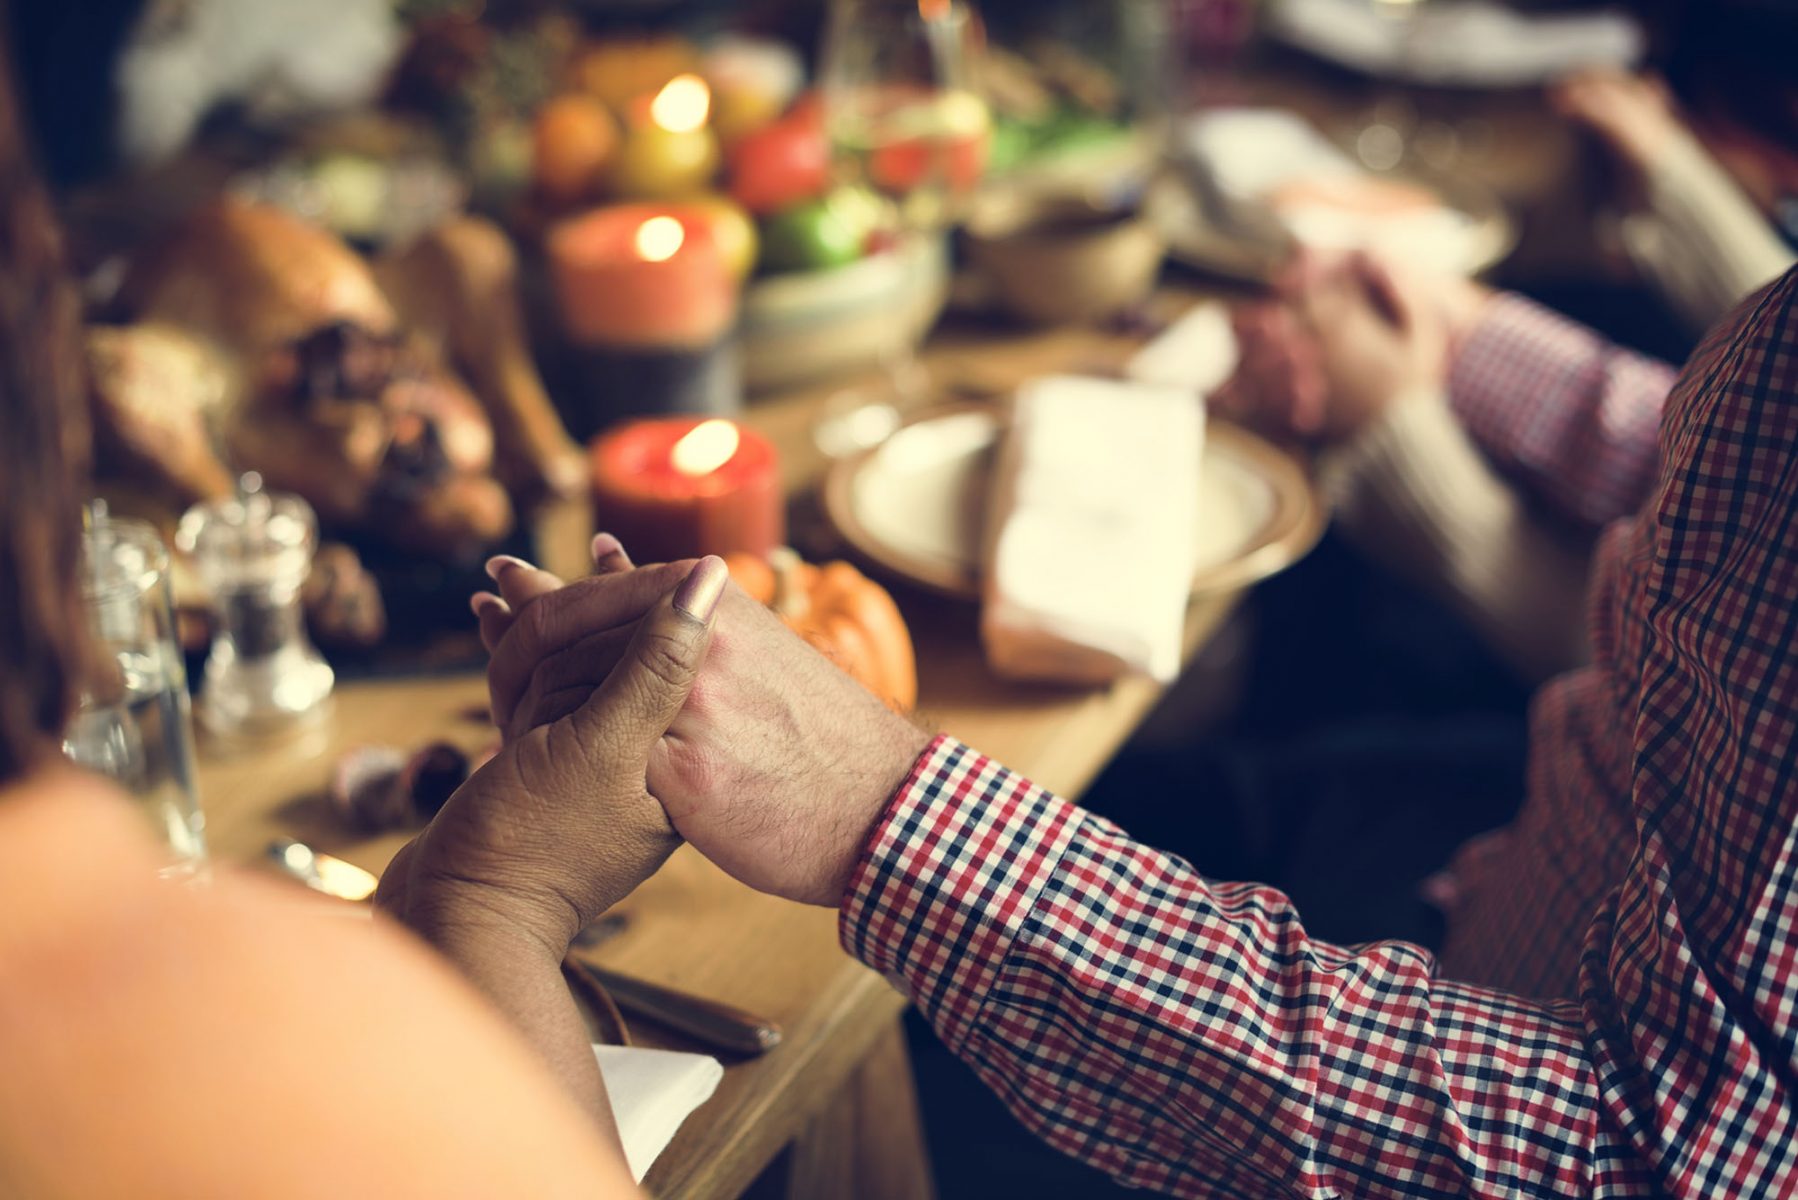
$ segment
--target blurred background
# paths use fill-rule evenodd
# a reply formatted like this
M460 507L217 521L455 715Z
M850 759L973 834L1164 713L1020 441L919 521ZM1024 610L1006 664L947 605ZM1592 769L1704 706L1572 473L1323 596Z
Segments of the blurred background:
M1594 72L1648 80L1774 240L1798 245L1798 6L1783 0L1637 0L1600 6L1547 0L757 0L92 0L9 5L11 36L42 161L53 181L91 314L96 486L109 507L173 531L183 511L245 496L244 471L317 510L318 552L303 599L308 631L340 678L459 669L480 661L462 602L492 550L541 555L547 530L590 503L588 443L627 420L670 415L734 417L797 389L819 397L812 451L825 465L880 444L922 405L986 395L976 348L954 373L919 362L919 345L975 346L1020 329L1093 328L1148 340L1168 328L1164 289L1234 301L1262 294L1296 244L1381 254L1532 297L1627 347L1678 364L1717 313L1652 224L1652 175L1629 156L1629 118L1567 101L1564 81ZM1084 801L1218 877L1263 879L1290 891L1315 934L1338 940L1438 936L1419 888L1458 843L1506 821L1523 793L1525 708L1534 683L1437 601L1329 532L1309 558L1260 585ZM944 1195L1103 1196L1107 1182L1037 1146L933 1039L913 1030L922 1108ZM196 678L221 620L200 567L176 557L176 607ZM780 514L788 541L813 560L844 552L844 530L804 495ZM371 458L343 401L397 386L424 389L390 412ZM636 238L620 266L612 237Z

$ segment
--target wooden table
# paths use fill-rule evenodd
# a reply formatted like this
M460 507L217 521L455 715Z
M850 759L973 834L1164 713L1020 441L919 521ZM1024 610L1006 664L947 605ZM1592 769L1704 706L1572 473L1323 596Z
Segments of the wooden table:
M835 913L756 895L685 848L621 907L624 929L590 953L616 970L731 1003L777 1020L786 1032L782 1045L759 1059L730 1064L714 1098L691 1117L645 1181L652 1194L667 1197L736 1197L761 1178L757 1193L802 1197L926 1197L932 1189L899 1021L905 1001L880 978L845 956L837 945ZM200 781L213 853L222 860L252 860L274 836L295 836L371 869L380 870L404 837L357 838L331 817L320 798L332 763L345 747L372 742L410 748L440 737L472 750L492 741L491 729L469 711L485 712L484 682L476 675L351 684L338 690L331 720L309 740L232 759L203 748ZM1144 679L1097 692L1006 685L988 673L979 647L973 606L900 589L895 592L914 631L919 660L922 717L1065 795L1078 795L1155 704L1163 689ZM952 389L992 392L1044 371L1114 367L1133 349L1132 341L1093 330L1028 335L976 329L943 333L925 355L936 381ZM824 466L807 433L830 389L811 389L756 404L747 419L780 445L789 489L802 494ZM1218 628L1234 601L1220 597L1195 604L1185 640L1189 657ZM681 1045L646 1028L632 1029L645 1044ZM1171 292L1159 302L1181 308L1192 297Z

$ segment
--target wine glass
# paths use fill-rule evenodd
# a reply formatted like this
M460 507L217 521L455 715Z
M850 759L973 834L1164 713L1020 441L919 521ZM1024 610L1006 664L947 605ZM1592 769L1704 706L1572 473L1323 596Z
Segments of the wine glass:
M820 88L836 183L854 189L848 196L875 197L876 240L887 242L905 274L914 272L945 229L958 218L984 170L991 118L974 82L981 32L978 17L964 0L834 0L820 67ZM894 340L883 361L883 384L834 396L813 433L821 449L834 458L877 443L892 432L927 389L927 376L917 358L915 341L924 331L907 325Z

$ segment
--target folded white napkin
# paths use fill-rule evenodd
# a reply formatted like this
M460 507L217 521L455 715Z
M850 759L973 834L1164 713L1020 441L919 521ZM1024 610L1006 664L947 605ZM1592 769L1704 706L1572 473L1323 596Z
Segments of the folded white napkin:
M1221 189L1243 202L1260 203L1280 189L1297 184L1311 185L1316 194L1311 200L1286 199L1276 213L1300 244L1327 250L1367 249L1393 260L1414 262L1440 269L1463 270L1478 265L1482 230L1475 218L1447 204L1426 202L1383 210L1330 201L1330 184L1354 186L1358 180L1375 178L1304 119L1287 110L1268 108L1233 108L1203 113L1188 120L1183 131L1188 151L1206 163Z
M640 1182L689 1115L712 1096L724 1072L719 1060L703 1055L642 1048L596 1045L592 1047L599 1065L633 1178Z
M1019 679L1099 685L1132 671L1170 682L1181 667L1183 622L1195 568L1199 472L1204 426L1203 402L1189 390L1060 375L1030 381L1017 395L1013 421L999 452L991 491L981 630L989 663L998 674Z
M1396 19L1370 0L1276 0L1269 10L1269 28L1274 34L1313 53L1372 74L1421 83L1513 88L1547 82L1587 66L1632 67L1641 57L1646 46L1642 28L1633 18L1621 13L1526 15L1487 0L1442 0L1420 5L1410 19Z
M1348 178L1364 174L1364 170L1302 117L1286 109L1266 107L1239 107L1205 111L1191 116L1181 128L1187 150L1207 164L1220 188L1241 201L1255 201L1280 187L1293 182Z

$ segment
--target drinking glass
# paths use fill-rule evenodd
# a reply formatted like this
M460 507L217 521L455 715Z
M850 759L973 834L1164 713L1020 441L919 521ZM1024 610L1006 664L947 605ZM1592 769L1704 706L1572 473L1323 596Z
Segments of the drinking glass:
M83 535L81 597L96 651L82 685L77 708L64 733L64 751L74 762L108 776L137 801L140 811L167 848L166 877L195 878L205 865L204 826L195 783L195 756L184 664L176 634L167 549L153 527L144 522L111 517L96 508Z
M961 213L983 172L988 149L990 118L974 79L980 34L979 20L965 0L834 0L820 65L820 86L836 182L879 198L880 233L902 254L917 239L938 237ZM847 394L832 403L814 435L827 454L844 454L881 440L927 389L928 378L917 358L914 331L907 329L885 358L882 386Z

